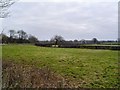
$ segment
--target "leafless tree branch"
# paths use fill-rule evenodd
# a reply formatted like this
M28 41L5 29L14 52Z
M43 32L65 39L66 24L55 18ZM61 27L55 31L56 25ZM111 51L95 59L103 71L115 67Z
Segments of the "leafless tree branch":
M16 2L16 0L0 0L0 18L5 18L9 15L8 8Z

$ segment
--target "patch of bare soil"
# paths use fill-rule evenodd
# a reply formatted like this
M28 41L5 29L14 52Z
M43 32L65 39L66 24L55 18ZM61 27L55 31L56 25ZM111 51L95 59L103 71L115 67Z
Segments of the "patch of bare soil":
M14 63L10 61L3 61L3 66L2 70L3 68L2 75L3 73L2 84L3 88L68 88L69 86L69 89L71 85L68 84L70 83L65 80L67 79L65 79L61 76L56 74L49 69L50 68L45 67L40 69L41 68L35 68L37 67L27 65L23 65L16 63Z

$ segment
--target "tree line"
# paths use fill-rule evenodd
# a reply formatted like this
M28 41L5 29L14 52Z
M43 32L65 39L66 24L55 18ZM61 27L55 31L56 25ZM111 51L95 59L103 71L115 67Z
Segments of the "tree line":
M53 45L58 46L56 45L61 46L61 45L64 46L75 46L75 47L80 45L83 44L81 45L86 44L109 44L107 45L112 44L116 44L117 46L118 42L119 41L98 41L97 38L94 38L90 40L83 40L85 39L79 40L72 40L68 41L64 39L61 35L57 35L53 36L50 40L43 41L39 41L36 36L30 35L32 34L27 34L25 31L21 30L16 31L14 30L9 30L9 35L7 36L6 34L2 33L0 35L0 43L29 43L36 44L40 46L51 46Z
M7 34L2 33L0 34L1 38L2 38L1 43L34 43L38 42L38 39L34 36L30 34L27 34L25 31L21 30L16 31L14 30L9 30L9 36L5 35Z

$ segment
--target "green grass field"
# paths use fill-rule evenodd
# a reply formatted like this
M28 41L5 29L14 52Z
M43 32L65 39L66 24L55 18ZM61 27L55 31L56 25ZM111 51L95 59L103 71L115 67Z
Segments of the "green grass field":
M83 49L63 48L55 48L39 47L31 45L4 45L2 48L2 59L5 60L10 60L14 62L31 65L35 65L35 66L40 68L48 66L46 67L48 67L55 72L70 80L73 84L75 84L80 87L89 88L116 88L119 86L118 83L118 51L108 50Z

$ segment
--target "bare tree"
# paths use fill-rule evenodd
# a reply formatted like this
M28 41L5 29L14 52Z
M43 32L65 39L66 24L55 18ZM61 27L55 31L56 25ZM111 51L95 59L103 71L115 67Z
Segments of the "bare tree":
M16 2L16 0L0 0L0 18L6 18L9 14L9 12L7 11L10 6Z
M20 29L17 33L19 34L19 39L26 39L27 37L27 33L25 31L21 30Z
M28 39L30 43L36 43L38 40L35 36L31 35L29 35Z
M50 40L56 43L54 44L57 45L61 42L65 40L64 39L62 36L56 35Z
M16 30L9 30L10 36L10 38L13 38L16 32L14 31Z
M10 39L9 40L11 44L13 42L13 38L16 32L14 31L16 30L9 30L10 35Z
M8 43L8 41L9 37L7 35L3 34L2 35L2 43Z
M92 40L94 44L97 44L98 42L99 41L95 38L92 39Z

